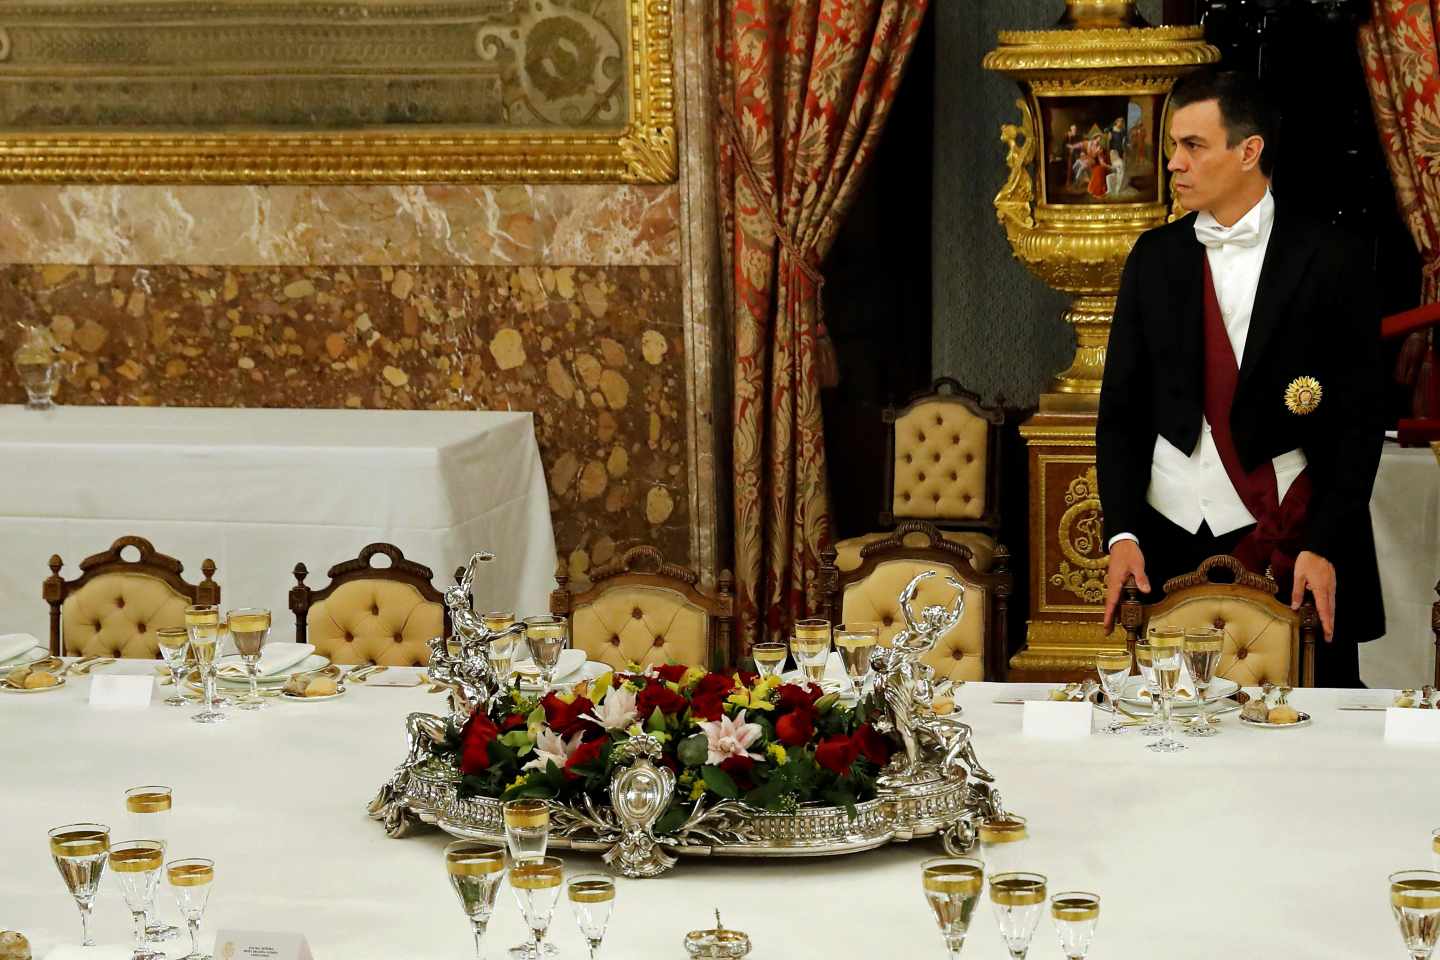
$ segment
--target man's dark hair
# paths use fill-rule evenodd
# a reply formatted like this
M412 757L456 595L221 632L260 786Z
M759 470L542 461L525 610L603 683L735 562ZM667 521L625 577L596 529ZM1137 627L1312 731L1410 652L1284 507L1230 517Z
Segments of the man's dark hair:
M1186 76L1176 84L1171 97L1171 108L1175 110L1194 104L1212 100L1217 102L1226 132L1226 146L1232 148L1250 136L1261 136L1265 145L1260 161L1261 170L1267 177L1272 174L1278 146L1278 120L1260 82L1252 76L1241 72L1205 69Z

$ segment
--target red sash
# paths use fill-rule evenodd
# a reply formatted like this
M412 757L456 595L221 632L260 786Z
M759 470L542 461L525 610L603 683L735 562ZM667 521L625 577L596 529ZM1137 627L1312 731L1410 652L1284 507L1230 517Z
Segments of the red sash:
M1204 340L1205 372L1204 413L1225 471L1243 503L1257 521L1256 527L1242 538L1233 553L1250 571L1265 572L1280 581L1288 581L1303 536L1312 489L1307 469L1291 484L1283 502L1278 503L1278 485L1272 462L1267 459L1247 473L1242 467L1231 433L1231 410L1238 381L1239 366L1225 328L1207 257L1204 264Z

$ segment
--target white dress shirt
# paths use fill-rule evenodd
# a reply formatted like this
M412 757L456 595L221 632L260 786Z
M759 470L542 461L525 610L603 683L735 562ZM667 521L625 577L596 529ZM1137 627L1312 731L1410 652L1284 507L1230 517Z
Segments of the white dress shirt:
M1146 501L1158 512L1193 535L1204 522L1216 537L1256 522L1232 484L1213 439L1210 423L1202 418L1202 428L1196 448L1187 455L1161 436L1156 437ZM1237 364L1243 357L1255 296L1274 220L1274 199L1268 188L1263 197L1229 229L1219 224L1209 212L1198 213L1195 225L1196 235L1207 245L1206 253L1218 304ZM1296 449L1273 459L1280 500L1307 464L1303 452ZM1122 539L1137 539L1133 533L1119 533L1110 539L1109 546Z

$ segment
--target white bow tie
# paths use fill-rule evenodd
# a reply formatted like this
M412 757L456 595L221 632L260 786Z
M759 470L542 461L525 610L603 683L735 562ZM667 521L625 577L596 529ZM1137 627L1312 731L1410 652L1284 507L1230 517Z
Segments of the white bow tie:
M1197 218L1194 228L1197 239L1209 249L1221 249L1227 246L1247 248L1257 245L1261 239L1260 231L1253 220L1241 220L1229 228L1222 226L1213 220L1203 223Z

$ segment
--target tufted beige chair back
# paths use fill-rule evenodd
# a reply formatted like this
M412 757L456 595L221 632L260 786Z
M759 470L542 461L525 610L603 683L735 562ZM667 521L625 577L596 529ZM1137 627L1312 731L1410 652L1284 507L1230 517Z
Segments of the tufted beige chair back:
M730 571L722 571L713 597L698 588L698 576L694 571L666 563L657 549L642 544L627 551L614 563L591 573L591 587L580 593L571 593L566 575L557 575L558 589L552 594L551 613L570 618L573 647L585 651L587 658L619 669L676 663L712 669L728 664L733 606L733 589Z
M976 571L967 547L944 538L941 531L924 521L904 521L890 537L863 547L859 567L844 572L837 567L835 549L829 549L822 560L821 580L824 599L820 615L837 622L878 622L881 642L887 645L905 625L897 597L912 578L928 569L938 574L921 583L913 608L952 602L955 591L944 578L953 577L965 585L965 613L960 621L925 658L938 679L968 680L1001 679L1005 673L1005 618L1013 582L1008 571L1008 550L997 545L990 573Z
M149 541L135 535L118 538L107 551L85 558L80 564L81 576L68 582L59 575L64 563L57 554L49 559L50 576L44 581L43 594L50 606L50 646L52 653L74 656L99 656L154 659L159 653L154 631L166 627L183 626L185 608L192 604L219 604L220 588L212 578L216 565L207 558L201 565L205 579L195 586L183 580L180 560L158 553Z
M1275 598L1276 582L1248 571L1233 557L1222 555L1208 558L1196 572L1166 581L1165 599L1149 607L1142 605L1133 582L1127 585L1119 617L1132 645L1151 625L1191 626L1215 626L1221 630L1225 641L1218 673L1244 686L1257 686L1267 682L1279 685L1312 686L1314 681L1314 645L1318 629L1318 614L1309 600L1296 612ZM1233 582L1215 581L1214 575L1225 570Z
M993 529L998 527L996 439L1003 414L981 404L977 395L965 390L952 378L942 378L934 382L930 392L913 397L908 405L900 409L887 408L881 418L891 426L889 441L892 465L887 494L888 510L881 513L881 526L888 527L898 519L919 519Z
M373 543L362 549L356 559L336 564L329 569L330 584L322 590L312 591L304 582L309 570L300 562L293 570L298 584L290 590L290 609L296 614L296 641L313 643L317 652L338 664L379 664L389 666L428 665L431 638L449 635L450 625L442 594L433 586L431 568L406 559L398 547L384 543ZM376 556L388 558L388 566L374 564Z

